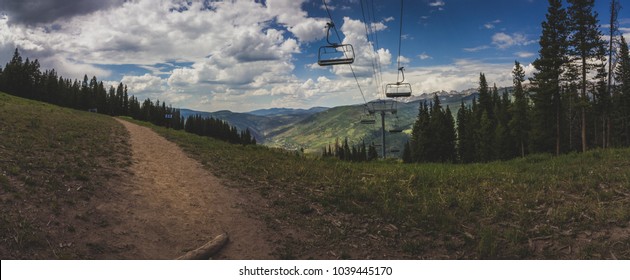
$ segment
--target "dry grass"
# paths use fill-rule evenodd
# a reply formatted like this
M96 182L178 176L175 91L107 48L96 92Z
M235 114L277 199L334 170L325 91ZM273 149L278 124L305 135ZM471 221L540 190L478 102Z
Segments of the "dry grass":
M333 160L309 159L293 153L262 147L246 147L228 144L171 130L154 127L156 131L183 147L187 152L217 174L230 180L239 187L255 189L270 201L273 211L259 215L272 227L279 229L298 228L301 235L289 238L284 250L278 253L280 257L293 258L424 258L509 259L630 259L630 214L627 207L630 203L630 149L595 150L584 154L573 154L557 157L537 155L505 162L463 165L439 164L405 165L392 162L383 162L355 164Z
M89 258L93 253L82 240L87 229L107 224L99 216L90 201L96 197L107 195L110 190L106 189L109 180L117 177L120 171L130 164L129 149L124 128L110 117L68 109L14 97L0 92L0 202L3 210L0 216L0 258L5 259L28 259Z

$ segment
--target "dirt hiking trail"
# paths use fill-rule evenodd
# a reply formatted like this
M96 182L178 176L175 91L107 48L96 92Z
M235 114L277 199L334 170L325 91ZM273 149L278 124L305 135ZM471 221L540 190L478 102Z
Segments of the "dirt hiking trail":
M120 254L112 258L139 259L174 259L190 250L197 248L221 233L227 232L230 239L228 245L213 259L269 259L273 250L265 224L248 216L244 208L249 201L235 189L225 187L220 180L204 169L200 163L190 158L175 144L166 140L150 129L118 119L129 131L133 162L130 168L131 173L117 188L118 196L98 206L99 212L111 213L114 223L105 228L112 236L105 237L118 249Z

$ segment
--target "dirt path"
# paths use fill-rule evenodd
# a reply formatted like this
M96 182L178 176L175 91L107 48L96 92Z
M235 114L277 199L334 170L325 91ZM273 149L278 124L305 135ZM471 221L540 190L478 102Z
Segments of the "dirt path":
M200 246L222 232L228 232L231 241L216 258L225 259L269 259L272 251L272 241L266 238L266 226L261 222L249 217L243 208L249 202L236 190L227 188L214 176L207 171L196 161L190 158L175 144L168 141L148 128L136 125L123 120L119 120L129 132L133 155L131 173L118 187L118 195L109 201L98 206L98 211L102 213L111 213L113 224L108 225L101 234L110 234L108 244L118 249L121 254L115 258L148 259L172 259Z

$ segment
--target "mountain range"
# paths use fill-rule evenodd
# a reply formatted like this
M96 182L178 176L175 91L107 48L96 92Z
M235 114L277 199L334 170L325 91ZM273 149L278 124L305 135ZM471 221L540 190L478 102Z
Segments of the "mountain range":
M182 116L197 115L216 118L226 121L240 130L248 129L260 144L292 150L303 150L307 152L319 152L323 148L348 138L350 144L358 144L362 142L380 144L381 140L381 123L380 116L368 115L363 104L332 107L315 107L308 109L275 108L258 110L245 113L238 113L225 110L214 112L205 112L186 109L180 109ZM455 117L462 101L466 104L471 104L473 99L478 95L476 88L462 91L441 91L422 94L406 98L399 98L397 105L397 115L387 114L385 120L386 146L388 151L394 151L401 150L411 133L411 129L416 118L420 102L433 99L434 95L438 95L444 107L449 106ZM375 119L375 124L362 124L360 120ZM403 133L389 133L390 128L401 128Z

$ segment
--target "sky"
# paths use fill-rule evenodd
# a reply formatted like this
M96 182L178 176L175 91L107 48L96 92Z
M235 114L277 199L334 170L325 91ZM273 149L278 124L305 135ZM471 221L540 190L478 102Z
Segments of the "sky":
M405 67L405 81L410 83L415 95L443 90L462 90L478 87L479 72L485 73L487 80L500 87L512 85L511 71L516 60L523 64L528 76L534 70L531 64L538 55L541 26L547 10L548 0L326 0L326 4L321 0L196 1L162 0L0 0L0 66L9 61L16 46L24 57L38 59L43 69L54 69L66 78L82 79L83 75L94 76L108 85L127 84L130 93L142 100L147 98L163 100L175 107L207 111L230 110L239 112L278 107L303 108L357 104L382 97L383 84L396 82L398 61ZM329 40L353 45L356 61L351 65L317 66L318 48L326 44L326 22L331 22L326 5L340 37L333 31ZM622 9L619 17L620 31L630 39L630 11ZM604 31L610 2L598 0L595 7Z

